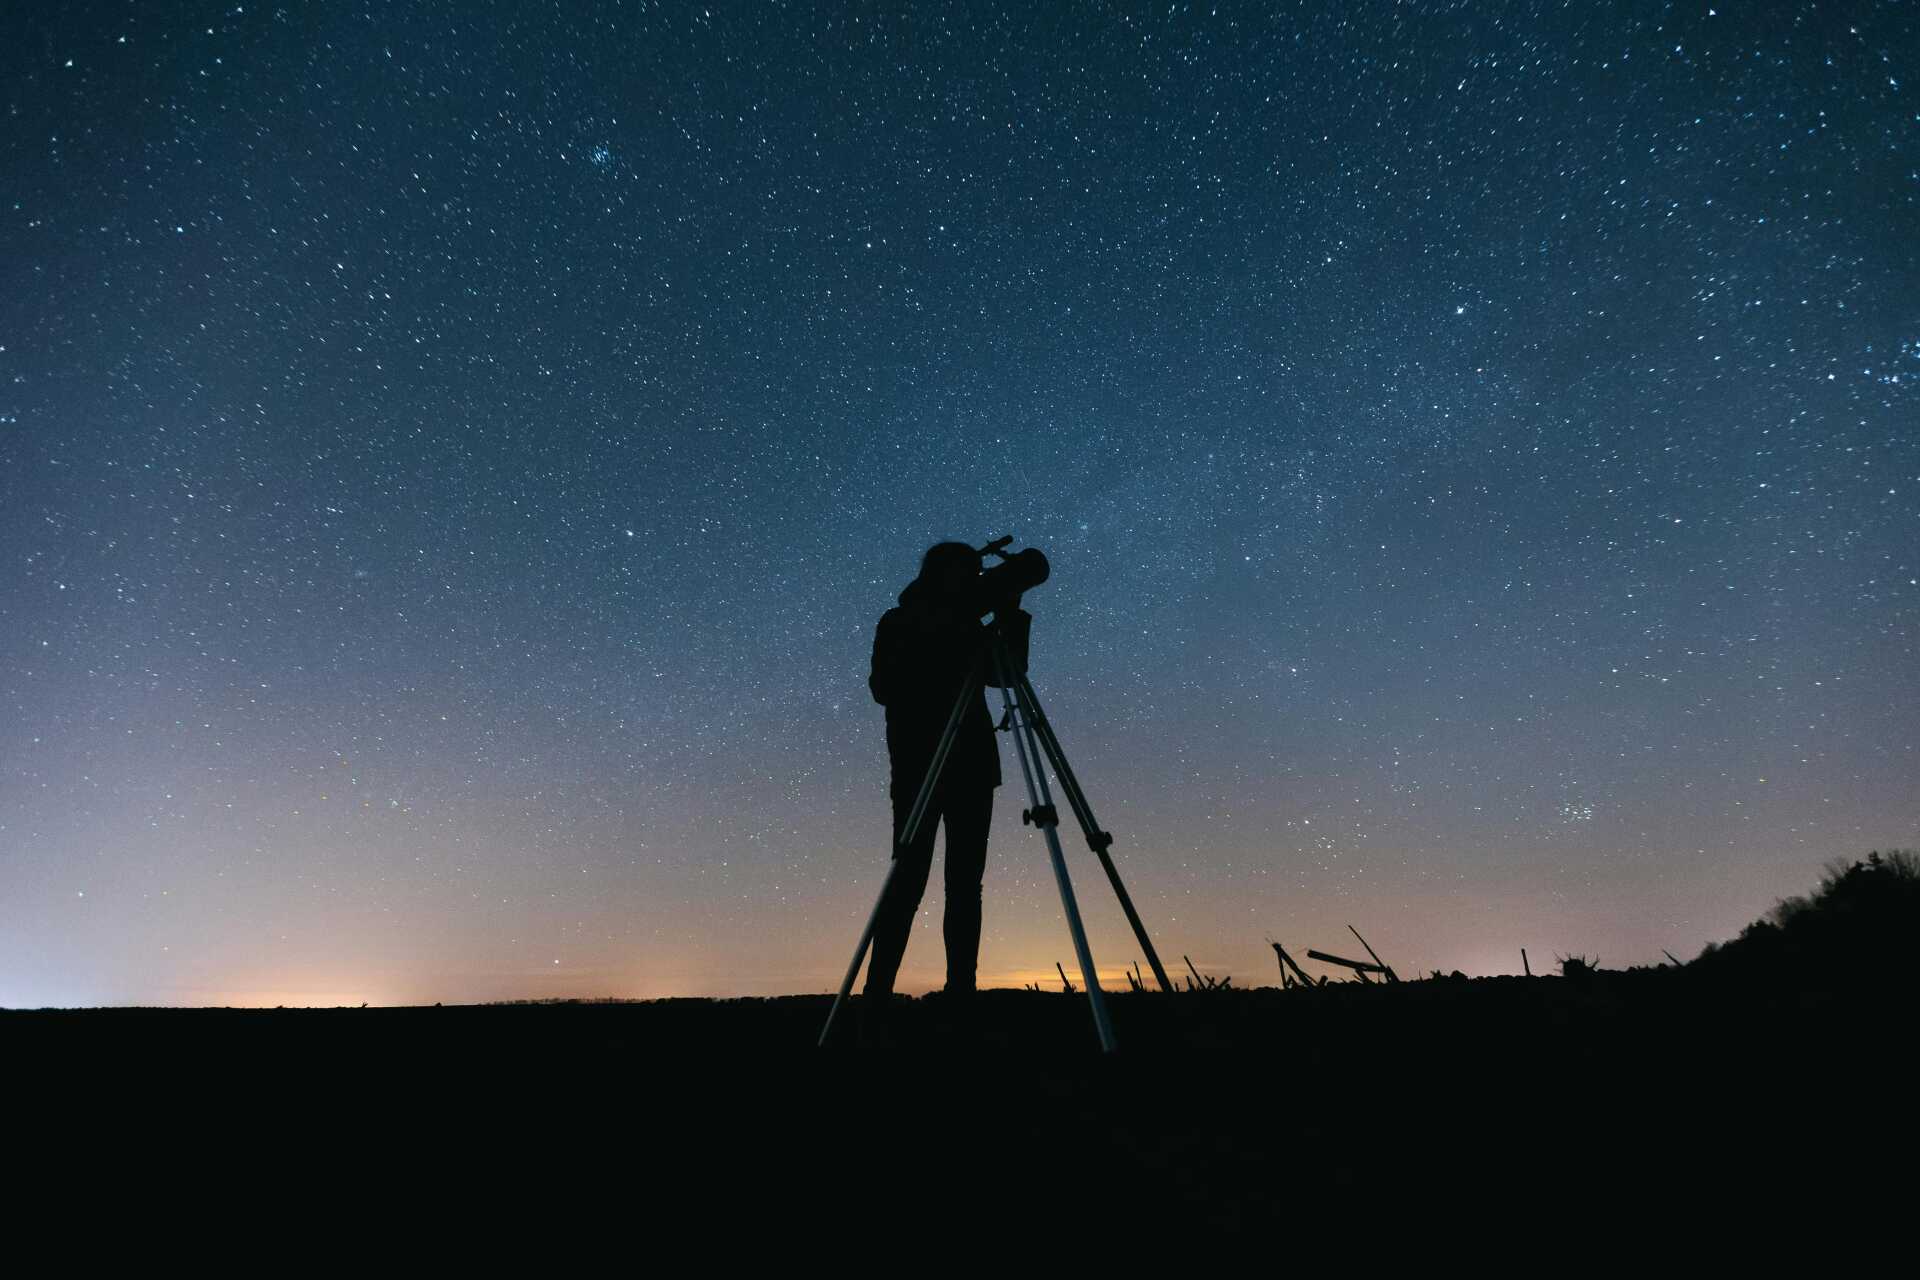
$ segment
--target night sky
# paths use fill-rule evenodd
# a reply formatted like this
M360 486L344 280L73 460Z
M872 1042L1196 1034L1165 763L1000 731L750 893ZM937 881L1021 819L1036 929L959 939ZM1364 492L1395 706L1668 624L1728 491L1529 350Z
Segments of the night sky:
M1689 957L1815 881L1824 862L1920 841L1920 30L1914 5L1714 4L1425 5L14 5L0 28L0 1005L398 1003L537 997L774 994L835 988L886 870L890 833L882 712L865 687L873 629L932 541L1013 535L1053 560L1033 611L1032 674L1161 953L1243 986L1279 981L1268 940L1352 954L1351 922L1399 971L1536 972L1575 952L1615 967ZM1073 963L1057 895L1004 735L980 977L1013 986ZM1140 953L1076 827L1062 829L1100 966L1112 982ZM900 987L940 983L936 868Z

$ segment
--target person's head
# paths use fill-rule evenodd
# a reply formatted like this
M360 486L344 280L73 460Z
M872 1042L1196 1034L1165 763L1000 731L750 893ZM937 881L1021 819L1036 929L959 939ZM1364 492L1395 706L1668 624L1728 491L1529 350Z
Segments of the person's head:
M980 571L980 557L978 552L967 544L959 542L941 542L930 547L924 554L919 576L927 585L942 595L950 598L957 595L976 579Z

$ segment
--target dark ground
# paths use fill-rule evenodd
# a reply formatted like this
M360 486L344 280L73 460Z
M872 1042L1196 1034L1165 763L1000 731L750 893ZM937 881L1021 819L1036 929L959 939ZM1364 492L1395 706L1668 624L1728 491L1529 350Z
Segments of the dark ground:
M1276 1231L1418 1208L1489 1216L1523 1204L1637 1224L1666 1211L1750 1230L1755 1214L1857 1211L1885 1196L1912 1204L1915 1136L1908 997L1883 986L1740 984L1688 969L1557 977L1109 997L1121 1051L1101 1059L1082 995L986 992L967 1016L925 999L899 1005L895 1046L813 1047L829 999L274 1011L137 1009L0 1013L0 1038L16 1079L15 1154L50 1173L165 1188L188 1167L209 1167L216 1199L263 1196L295 1213L319 1202L526 1217L535 1203L587 1219L644 1212L658 1225L745 1230L781 1219L870 1235L959 1222L1108 1223L1165 1231Z

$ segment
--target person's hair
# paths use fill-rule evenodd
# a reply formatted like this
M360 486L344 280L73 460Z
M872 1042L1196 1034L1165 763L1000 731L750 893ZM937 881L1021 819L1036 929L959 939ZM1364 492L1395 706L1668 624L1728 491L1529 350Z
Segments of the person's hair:
M919 577L931 581L944 575L950 567L964 563L969 567L977 570L979 566L979 554L973 547L963 542L945 541L929 547L923 557Z

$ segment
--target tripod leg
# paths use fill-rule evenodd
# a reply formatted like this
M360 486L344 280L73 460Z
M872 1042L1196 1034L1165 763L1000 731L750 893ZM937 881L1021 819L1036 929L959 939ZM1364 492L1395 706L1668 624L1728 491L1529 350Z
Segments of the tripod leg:
M897 858L891 862L879 896L876 900L838 993L817 1043L820 1048L828 1043L836 1017L848 995L866 957L879 920L879 916L898 871L899 863Z
M976 660L956 699L952 710L896 848L911 846L917 835L938 779L943 771L970 700L983 688L985 655Z
M993 649L995 668L1024 777L1033 806L1024 816L1042 828L1091 1008L1097 1034L1103 1052L1111 1053L1116 1046L1103 992L1100 987L1078 907L1057 834L1057 819L1043 770L1039 766L1037 743L1029 743L1032 726L1016 676L1011 674L1002 642L996 640Z
M984 657L977 659L959 693L907 821L896 843L893 858L879 898L876 902L817 1043L821 1048L827 1044L836 1018L847 998L869 950L881 911L898 870L900 850L911 846L921 827L935 787L949 755L970 698L977 695L983 684L984 661Z
M1130 897L1108 852L1113 836L1101 830L1042 709L1028 677L1020 672L1015 678L1029 710L1034 731L1082 828L1089 845L1099 859L1124 912L1163 991L1171 993L1174 989Z

